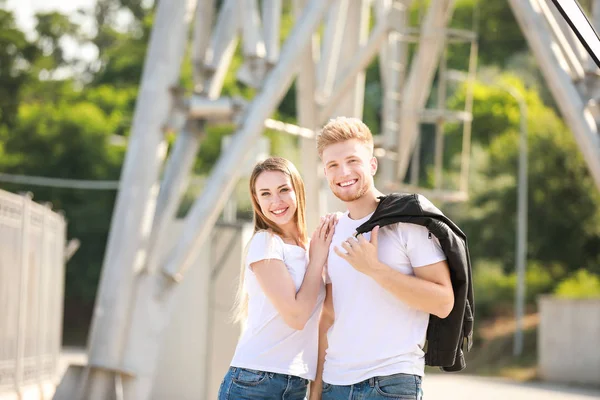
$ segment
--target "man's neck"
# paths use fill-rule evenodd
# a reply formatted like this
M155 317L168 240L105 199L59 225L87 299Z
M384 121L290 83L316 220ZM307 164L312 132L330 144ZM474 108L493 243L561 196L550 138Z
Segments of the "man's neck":
M383 194L373 187L371 190L366 193L358 199L351 202L345 202L349 212L349 217L354 220L361 219L374 212L377 207L379 200L377 197Z

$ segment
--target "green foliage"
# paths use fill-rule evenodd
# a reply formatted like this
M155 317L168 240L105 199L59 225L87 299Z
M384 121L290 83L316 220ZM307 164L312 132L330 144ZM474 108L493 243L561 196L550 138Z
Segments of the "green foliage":
M600 276L596 274L593 274L583 268L574 272L571 276L560 283L556 288L555 293L558 297L578 299L593 298L600 298Z
M558 262L571 271L582 265L598 266L600 255L597 250L600 239L600 197L579 150L564 124L552 109L544 104L535 90L526 90L518 78L511 75L504 75L496 79L501 84L514 86L526 97L528 112L527 122L529 154L528 177L529 182L528 203L528 259L546 263ZM499 260L508 271L514 264L517 194L516 179L519 153L518 146L520 112L516 102L504 89L477 84L474 93L473 143L487 150L472 172L470 200L467 204L456 206L452 210L467 234L477 239L471 241L472 257ZM461 132L456 130L449 133L448 146L452 147L454 154L458 154L460 148ZM465 101L458 95L450 102L459 103ZM597 272L598 267L590 267Z
M476 313L477 317L483 319L500 315L510 315L514 307L517 280L515 272L505 272L502 264L498 261L480 259L473 264L473 279ZM557 264L543 264L536 262L530 262L526 268L525 280L526 288L526 305L531 308L535 307L539 295L551 293L560 277L564 276L564 268Z
M31 73L28 68L39 55L39 50L34 44L29 42L24 33L17 28L13 13L4 9L0 8L0 121L0 125L14 126L18 107L20 100L20 93L24 87L31 78Z

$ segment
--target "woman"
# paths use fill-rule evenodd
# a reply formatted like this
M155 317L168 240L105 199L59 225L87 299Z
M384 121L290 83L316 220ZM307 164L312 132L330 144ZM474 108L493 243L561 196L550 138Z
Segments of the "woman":
M315 378L317 361L318 329L319 314L324 296L323 269L326 262L336 217L330 216L323 218L312 236L309 251L306 231L304 186L301 177L292 163L282 158L274 157L256 164L250 179L250 189L254 213L254 234L248 245L246 257L240 276L240 284L236 301L236 320L242 322L243 330L230 367L220 387L218 400L270 399L277 400L300 400L305 398L309 381Z

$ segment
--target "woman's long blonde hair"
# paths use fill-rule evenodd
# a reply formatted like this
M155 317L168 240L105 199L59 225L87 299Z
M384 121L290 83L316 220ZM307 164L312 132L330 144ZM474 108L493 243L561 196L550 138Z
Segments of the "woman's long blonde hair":
M263 213L260 207L256 191L256 181L259 175L265 171L278 171L283 173L289 177L294 191L296 195L297 208L294 217L294 221L297 227L298 237L294 239L301 244L305 245L308 240L305 213L305 190L303 181L296 167L289 160L279 157L270 157L263 161L256 164L250 177L249 186L253 209L254 234L261 231L269 231L282 237L285 235L280 227L266 217ZM248 309L248 295L244 283L246 266L245 257L241 267L237 292L234 305L233 318L234 322L239 322L243 324L247 317Z

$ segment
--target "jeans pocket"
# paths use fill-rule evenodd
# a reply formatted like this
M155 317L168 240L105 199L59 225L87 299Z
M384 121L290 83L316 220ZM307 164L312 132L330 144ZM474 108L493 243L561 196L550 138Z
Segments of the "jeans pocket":
M237 371L239 372L233 376L233 382L239 385L244 386L256 386L263 382L267 377L267 373L263 371L252 370L248 369L241 368Z
M324 393L329 392L332 388L334 386L325 382L323 382L322 385L322 393Z
M419 399L421 382L421 378L419 376L404 374L396 374L394 375L378 378L375 383L376 392L383 397L402 400L415 400Z

